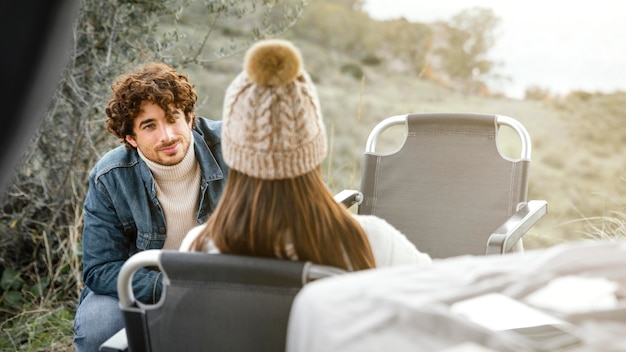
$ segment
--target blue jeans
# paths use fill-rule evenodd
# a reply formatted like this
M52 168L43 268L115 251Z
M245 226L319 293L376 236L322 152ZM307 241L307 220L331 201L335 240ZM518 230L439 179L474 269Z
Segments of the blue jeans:
M100 345L117 332L124 327L124 323L122 313L119 307L119 301L111 296L98 295L90 291L79 305L74 320L74 345L77 352L97 352Z

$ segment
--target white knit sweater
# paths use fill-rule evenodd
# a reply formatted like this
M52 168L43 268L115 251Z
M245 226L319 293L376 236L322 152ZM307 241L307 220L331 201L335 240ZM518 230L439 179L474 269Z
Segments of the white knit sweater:
M353 214L363 228L367 235L372 249L377 267L381 267L407 264L430 265L432 260L428 254L420 252L405 236L389 223L383 219L375 216L367 215L357 215ZM201 225L192 229L185 237L180 248L181 251L189 251L192 242L200 233L205 225ZM208 253L219 253L219 251L212 241L208 242L205 248Z
M164 212L166 224L166 239L163 249L177 249L185 236L193 227L198 226L197 215L201 171L195 157L193 139L185 156L179 164L168 166L162 165L149 160L138 150L140 156L146 163L151 171L155 181L157 197Z

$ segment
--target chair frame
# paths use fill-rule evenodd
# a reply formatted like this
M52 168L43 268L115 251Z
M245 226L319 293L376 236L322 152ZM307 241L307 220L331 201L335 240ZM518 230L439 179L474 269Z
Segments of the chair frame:
M295 262L283 259L267 258L226 254L213 254L193 252L181 252L169 250L147 250L139 252L132 256L125 262L120 271L117 284L120 308L124 314L124 318L126 327L107 340L100 348L100 352L141 351L149 351L153 350L147 337L146 322L144 314L147 310L159 308L166 298L168 288L171 284L170 278L162 265L161 257L169 252L176 253L167 255L187 256L207 256L207 259L216 260L218 265L231 266L246 272L241 275L251 278L242 279L233 275L235 281L251 281L251 285L265 284L255 272L263 269L258 268L266 265L289 265L297 263L302 266L300 282L300 287L312 281L327 277L346 273L343 269L329 266L314 264L310 262ZM163 292L160 301L155 304L144 304L136 300L133 293L132 284L133 275L140 269L145 267L155 267L163 272ZM280 287L290 284L279 281L292 280L287 278L281 279L280 275L276 278L272 279L272 283L267 283L268 287ZM144 336L136 336L142 329ZM292 265L295 269L299 265ZM134 334L132 338L127 335ZM206 283L212 283L208 279Z
M503 254L515 250L524 250L518 244L527 231L539 221L547 212L547 200L531 200L520 204L516 212L491 234L488 237L485 249L485 254ZM496 123L500 126L507 126L513 129L517 134L521 142L520 159L530 161L532 152L530 135L524 126L517 120L511 117L500 115L494 115ZM376 154L376 146L378 138L384 131L394 126L406 125L409 116L414 114L393 115L378 123L371 131L367 139L365 150L365 154ZM359 206L364 198L363 193L358 190L344 190L335 195L335 200L349 208L355 205Z
M531 160L531 138L526 128L517 120L511 117L500 115L496 115L496 122L500 125L504 125L512 128L519 135L521 146L520 159L527 160ZM384 131L391 127L401 125L406 125L408 116L413 114L405 114L403 115L397 115L386 118L375 126L370 133L366 142L365 153L375 153L377 139Z

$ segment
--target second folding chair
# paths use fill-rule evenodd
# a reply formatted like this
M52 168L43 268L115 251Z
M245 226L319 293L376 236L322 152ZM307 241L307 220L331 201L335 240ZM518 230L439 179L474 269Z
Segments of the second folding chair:
M531 141L528 132L520 122L511 117L487 114L463 113L421 113L389 117L378 124L371 132L366 145L360 190L340 192L335 198L349 205L358 201L358 213L376 215L385 219L400 230L422 251L428 253L435 259L467 254L477 255L506 253L515 250L523 250L522 237L547 211L547 202L543 200L527 200L531 154ZM376 145L383 132L397 125L404 126L403 143L398 150L387 153L376 153ZM498 142L498 135L502 126L512 128L520 138L519 158L510 158L502 154Z

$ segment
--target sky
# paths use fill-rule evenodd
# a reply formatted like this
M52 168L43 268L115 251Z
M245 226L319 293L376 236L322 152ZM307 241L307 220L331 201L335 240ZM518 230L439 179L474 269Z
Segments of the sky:
M572 90L609 93L617 90L626 91L626 1L614 0L530 0L520 1L498 0L440 0L430 1L408 0L366 0L364 9L375 19L390 19L404 16L407 20L427 23L439 20L448 21L462 10L476 6L490 8L502 20L496 31L496 44L489 54L490 60L503 63L497 72L512 78L509 82L491 85L492 90L501 92L513 98L522 98L526 88L533 85L547 89L554 94L565 94Z

